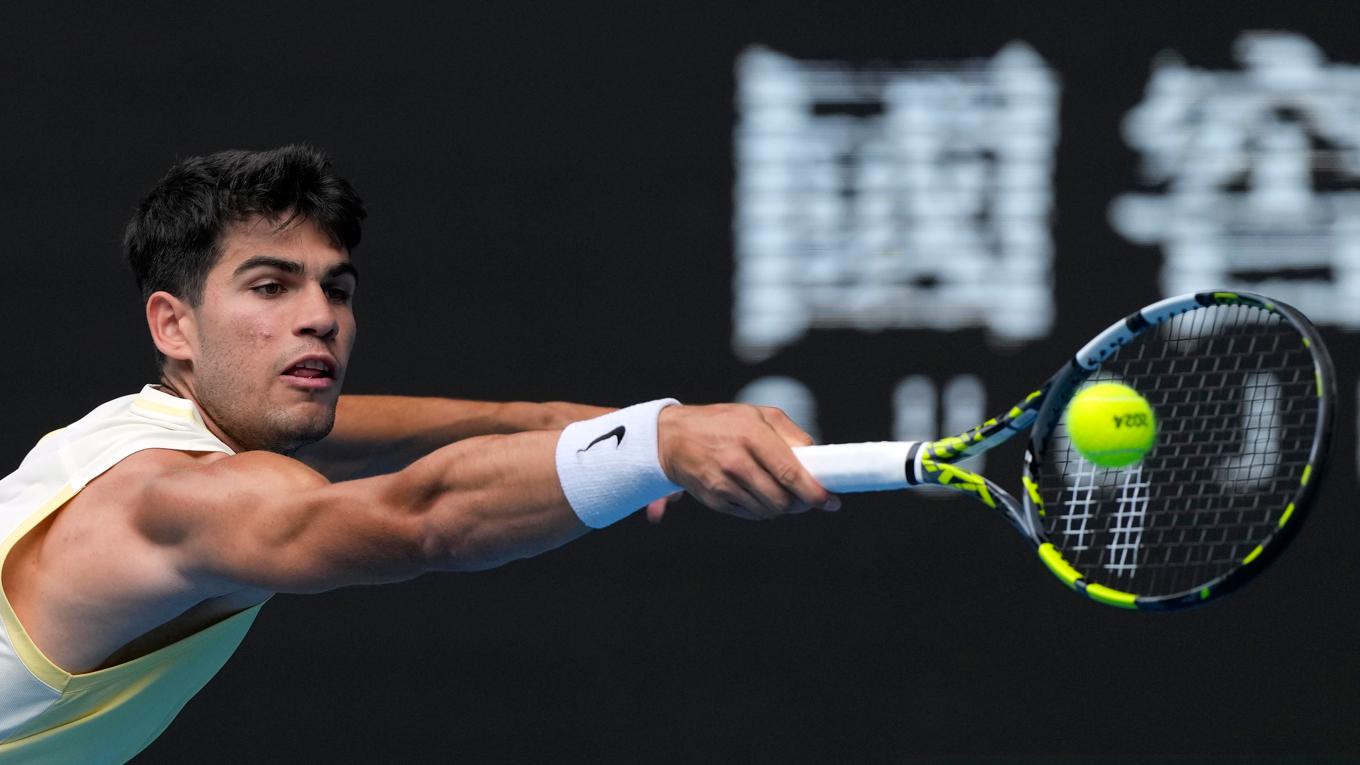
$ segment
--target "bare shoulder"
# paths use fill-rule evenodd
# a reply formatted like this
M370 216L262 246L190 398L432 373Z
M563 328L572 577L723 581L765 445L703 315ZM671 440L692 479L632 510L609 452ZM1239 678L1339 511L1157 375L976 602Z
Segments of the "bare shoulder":
M320 488L330 484L326 478L300 461L271 452L255 451L234 455L148 450L137 456L137 463L127 465L121 478L128 483L129 516L137 531L153 543L172 544L191 527L229 522L231 513L257 506L268 498L291 492Z
M266 590L186 577L178 564L176 545L164 535L189 529L193 517L207 515L225 506L220 499L251 475L255 486L297 485L326 480L296 461L276 455L229 455L149 449L132 454L93 480L61 508L18 541L4 561L4 592L33 639L58 665L70 669L91 669L120 649L151 650L269 597ZM149 644L136 643L158 627ZM95 633L86 628L89 624L102 625ZM156 488L174 486L173 493Z
M266 451L253 451L232 455L215 452L187 452L162 449L147 449L127 457L109 472L117 471L128 478L152 479L171 482L182 479L211 481L216 480L236 480L243 476L253 475L262 479L310 483L326 479L297 459Z

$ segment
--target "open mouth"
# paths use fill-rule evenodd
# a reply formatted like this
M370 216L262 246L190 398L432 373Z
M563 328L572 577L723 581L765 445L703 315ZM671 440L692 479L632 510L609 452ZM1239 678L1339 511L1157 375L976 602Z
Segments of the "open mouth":
M287 369L281 374L289 383L299 387L310 389L320 389L328 387L334 383L334 368L329 362L318 358L310 358L299 361Z

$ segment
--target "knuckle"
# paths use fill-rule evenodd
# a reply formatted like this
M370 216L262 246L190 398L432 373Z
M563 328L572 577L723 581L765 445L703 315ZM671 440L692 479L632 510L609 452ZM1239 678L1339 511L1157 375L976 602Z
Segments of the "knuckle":
M775 477L782 486L789 487L793 487L797 484L802 472L800 468L791 464L784 464L775 469Z
M758 406L749 404L738 404L739 409L738 411L740 415L749 421L754 422L758 421L763 422L762 408Z
M705 505L712 508L722 508L726 503L726 501L719 492L710 488L706 488L697 494L697 498Z
M725 504L736 505L740 506L744 504L742 496L730 482L721 482L714 486L711 493L721 502Z
M719 492L710 484L706 483L694 488L691 492L702 504L711 507L716 507L723 501Z
M743 455L729 452L719 456L716 460L717 467L721 474L726 477L733 477L741 474L746 466L747 462Z
M782 422L793 422L781 408L770 406L761 407L766 416Z

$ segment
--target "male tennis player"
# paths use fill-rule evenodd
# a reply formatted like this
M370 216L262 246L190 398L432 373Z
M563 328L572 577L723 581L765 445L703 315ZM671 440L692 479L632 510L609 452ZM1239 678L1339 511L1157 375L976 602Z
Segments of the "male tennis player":
M226 152L187 160L175 166L143 202L129 225L124 245L143 294L147 323L162 364L160 383L99 406L79 421L45 436L0 487L0 759L4 763L123 763L149 744L234 652L264 601L276 592L313 593L352 584L398 582L427 572L483 569L549 550L647 506L657 518L663 498L681 488L715 510L758 519L838 504L795 459L789 445L810 443L805 434L775 410L736 405L689 407L664 399L613 411L569 404L492 404L434 399L339 397L357 327L351 301L359 278L350 254L359 241L363 204L318 151L296 146L263 152Z

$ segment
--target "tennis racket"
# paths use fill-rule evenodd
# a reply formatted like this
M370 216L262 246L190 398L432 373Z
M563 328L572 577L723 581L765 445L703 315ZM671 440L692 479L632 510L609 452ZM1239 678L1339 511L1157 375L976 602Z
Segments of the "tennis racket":
M1096 602L1127 609L1164 610L1197 606L1230 592L1263 570L1296 534L1317 491L1326 464L1336 392L1332 364L1316 328L1296 309L1260 295L1240 292L1203 292L1174 297L1147 306L1101 332L1045 383L1005 413L959 435L926 442L889 442L801 447L794 451L812 474L832 492L852 492L939 485L968 494L1003 516L1036 550L1040 559L1066 586ZM1139 463L1123 468L1098 468L1071 447L1065 428L1066 405L1082 386L1105 380L1127 383L1146 398L1157 417L1157 442ZM957 463L1029 431L1020 501L996 484Z

